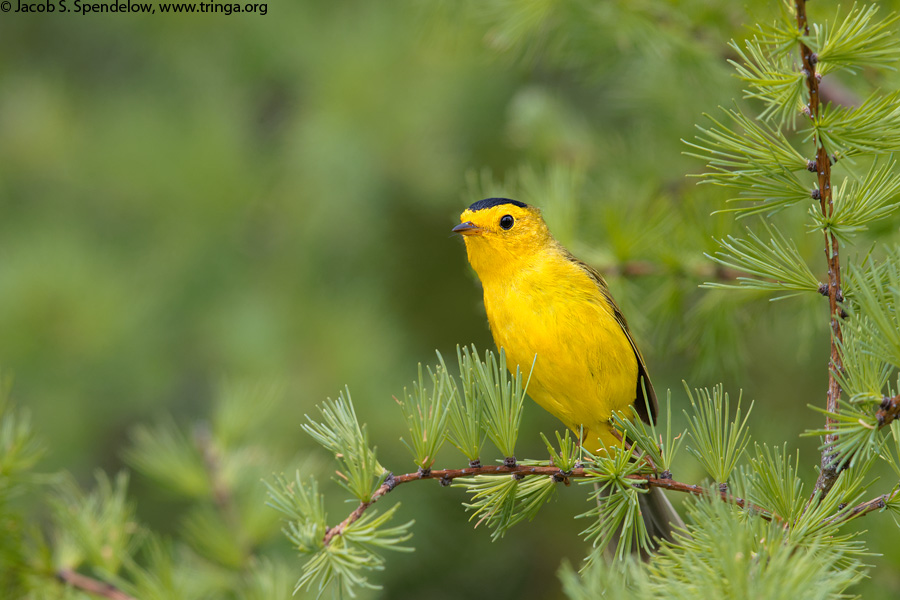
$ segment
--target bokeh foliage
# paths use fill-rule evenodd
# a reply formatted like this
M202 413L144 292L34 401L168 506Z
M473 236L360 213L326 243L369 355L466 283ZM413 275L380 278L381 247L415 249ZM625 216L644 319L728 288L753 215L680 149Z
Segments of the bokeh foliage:
M274 511L265 507L260 479L295 466L315 445L299 428L321 400L348 384L383 465L408 465L407 449L397 439L403 419L393 400L417 375L412 366L460 343L490 344L476 286L448 229L465 204L488 195L508 195L540 206L561 242L606 273L650 365L656 389L672 388L675 406L689 406L679 380L719 382L756 401L748 423L757 440L778 444L821 422L805 405L823 405L828 325L818 298L797 298L770 305L765 294L699 290L698 284L719 279L705 255L729 250L713 242L735 232L730 214L708 215L725 196L683 177L701 169L679 140L693 139L698 116L743 95L726 60L739 58L726 42L752 35L744 25L773 22L779 3L711 3L700 0L591 3L559 0L383 3L306 1L271 6L267 15L186 17L3 15L0 31L0 367L15 374L14 399L26 408L45 448L39 472L70 469L86 492L67 491L69 499L120 493L115 474L94 482L96 465L116 474L126 462L135 468L129 491L140 521L178 541L153 540L131 575L133 590L240 590L249 597L269 598L295 583ZM467 517L447 490L426 489L403 507L418 522L413 554L395 556L380 580L392 597L545 597L559 592L555 573L561 556L576 562L587 552L570 517L585 506L564 497L497 543L463 525ZM874 527L865 540L874 552L872 579L855 588L866 597L894 597L900 586L891 529ZM861 102L876 88L900 88L897 72L869 69L833 75L838 93ZM533 456L546 451L536 432L556 429L553 420L527 403L518 448ZM229 412L221 377L282 383L275 402L253 385L239 386L232 400L266 410ZM475 566L517 576L435 586L431 571L462 572ZM792 245L823 281L820 235L792 236ZM873 239L896 234L896 217L859 231L855 247L864 255ZM779 214L780 231L796 231L806 214ZM227 570L253 563L241 586ZM836 2L815 3L823 19L833 16ZM816 441L798 441L803 457L814 456ZM17 507L33 517L53 519L37 506ZM179 457L176 468L153 465L161 456ZM191 582L179 574L184 566L204 575ZM4 532L4 552L23 532ZM880 2L885 13L900 3Z

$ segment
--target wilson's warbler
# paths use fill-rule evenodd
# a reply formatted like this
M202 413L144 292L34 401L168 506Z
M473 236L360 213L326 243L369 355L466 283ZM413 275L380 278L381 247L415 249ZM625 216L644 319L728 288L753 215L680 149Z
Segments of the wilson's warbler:
M624 317L614 301L601 274L576 258L553 238L538 209L519 201L492 197L474 203L460 215L462 223L452 230L463 235L469 261L481 281L488 320L496 345L505 349L508 369L514 371L518 365L526 371L534 363L527 394L581 437L582 446L594 453L620 442L609 421L614 411L630 414L629 406L647 423L656 418L657 401L641 354L635 344ZM660 490L653 488L646 516L652 535L670 537L669 523L682 523Z

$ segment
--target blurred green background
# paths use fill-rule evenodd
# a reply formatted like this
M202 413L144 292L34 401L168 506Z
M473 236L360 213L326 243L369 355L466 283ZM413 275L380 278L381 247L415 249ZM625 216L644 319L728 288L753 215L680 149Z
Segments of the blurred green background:
M708 292L696 286L716 276L704 253L736 226L727 215L710 216L726 197L684 176L702 170L702 162L682 154L703 114L741 98L740 83L730 74L728 40L749 35L748 25L772 18L778 2L616 1L365 2L305 0L270 4L266 15L2 15L0 22L0 368L15 375L14 399L31 410L36 428L49 447L42 470L68 469L86 483L95 467L117 471L133 427L169 416L186 431L209 417L222 381L279 384L285 391L260 442L298 460L259 466L258 480L311 454L324 457L299 427L317 403L347 385L385 465L399 473L415 469L397 438L403 433L393 399L415 376L417 362L433 363L435 349L452 356L457 343L492 347L476 279L467 266L462 242L449 234L464 206L487 195L512 196L541 206L560 241L606 272L647 359L657 390L671 389L676 414L686 403L682 379L697 387L724 382L732 395L756 401L750 427L757 440L799 447L808 481L815 479L816 441L797 436L822 420L806 404L824 404L827 354L827 308L816 298L769 303L761 294ZM545 598L559 595L555 574L562 557L576 563L587 553L572 515L584 510L585 489L571 487L533 523L519 526L498 543L467 523L459 491L425 484L404 488L387 501L404 503L403 518L415 518L414 554L389 556L387 571L375 577L385 598ZM894 598L900 591L900 553L881 515L872 516L873 577L858 590L867 598ZM162 531L176 531L177 500L135 475L132 489L141 519ZM538 435L561 427L531 404L527 407L520 456L544 456ZM781 218L821 273L821 240L804 234L801 210ZM867 73L842 83L852 92L900 85L897 74ZM276 528L267 551L299 564ZM832 17L835 2L810 4L812 19ZM701 472L685 455L682 481L699 481ZM447 448L437 467L460 466L463 457ZM350 508L336 501L329 514L336 523ZM649 276L630 273L634 264L649 266ZM896 233L896 222L872 236Z

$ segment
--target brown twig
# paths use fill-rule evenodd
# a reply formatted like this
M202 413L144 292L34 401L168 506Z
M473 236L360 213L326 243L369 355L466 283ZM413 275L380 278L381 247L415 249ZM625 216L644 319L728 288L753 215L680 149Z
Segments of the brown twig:
M829 301L831 332L831 347L826 408L831 413L837 413L841 388L836 376L842 369L842 361L838 350L842 337L840 326L841 310L839 303L842 296L838 238L825 230L825 250L828 273L827 293ZM820 137L816 135L814 139L816 146L815 170L818 178L818 186L813 192L813 197L819 200L821 213L827 219L834 212L831 184L831 159ZM809 103L805 111L814 122L821 116L821 108L819 76L816 72L817 56L802 40L798 43L809 95ZM821 466L815 489L827 495L837 479L838 469L834 459L834 445L837 440L836 433L827 433L822 451ZM795 0L797 27L804 35L809 36L809 28L806 11L806 0ZM837 421L826 415L826 429L834 429Z
M222 512L227 515L233 513L233 503L229 487L221 475L221 460L220 453L215 446L210 433L206 427L197 427L194 433L194 441L202 456L205 469L210 481L213 501Z
M733 281L741 277L749 277L750 275L736 269L719 265L702 265L692 268L675 269L648 261L640 260L635 260L618 263L612 263L599 265L592 264L607 276L612 277L618 276L629 278L664 275L668 276L672 275L673 271L690 276L696 279L711 279L721 281Z
M884 397L880 407L875 416L877 420L879 429L889 425L893 421L900 418L900 395L890 397Z
M61 569L56 573L56 577L65 584L82 591L96 596L113 600L136 600L136 599L120 590L111 584L97 580L69 569Z
M879 496L855 506L834 516L827 522L834 523L840 523L856 517L864 516L869 513L884 509L890 501L894 499L900 492L896 491Z
M426 472L417 472L396 476L391 474L373 494L370 500L362 503L343 521L334 527L328 529L323 539L323 544L328 545L334 537L341 535L346 528L359 519L367 508L398 485L416 480L435 479L446 485L454 479L461 477L472 477L480 475L509 475L519 477L535 475L553 477L556 482L566 482L571 478L581 478L590 477L591 469L577 468L567 473L554 466L528 466L519 464L511 467L502 465L457 469L433 470ZM654 477L645 475L631 475L626 478L636 481L636 485L643 485L701 496L710 495L710 489L702 486L688 484L676 481L667 476ZM730 502L742 508L751 508L761 513L764 518L773 518L766 511L742 499L731 495L724 491L720 491L719 496L723 501Z
M194 432L194 441L203 458L203 462L211 487L211 495L217 509L230 529L237 537L238 545L243 551L247 551L247 543L245 537L236 532L240 531L239 523L240 519L238 508L235 502L231 486L225 477L223 471L221 450L217 447L208 428L204 426L198 426Z

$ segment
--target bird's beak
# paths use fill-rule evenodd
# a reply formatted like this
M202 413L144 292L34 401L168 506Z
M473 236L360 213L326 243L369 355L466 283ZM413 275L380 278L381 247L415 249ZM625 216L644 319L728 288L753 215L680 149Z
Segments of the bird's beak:
M452 232L458 233L465 236L481 233L483 230L470 221L468 221L460 224L453 228Z

